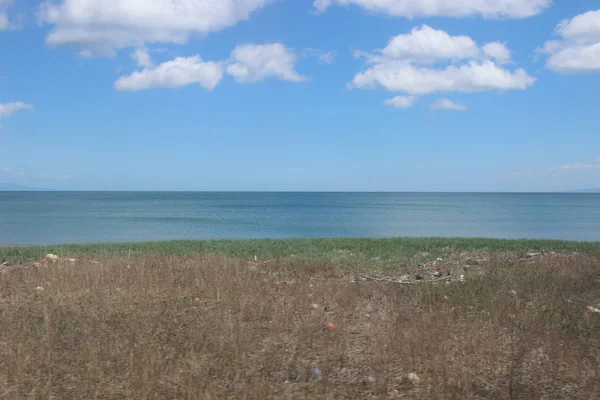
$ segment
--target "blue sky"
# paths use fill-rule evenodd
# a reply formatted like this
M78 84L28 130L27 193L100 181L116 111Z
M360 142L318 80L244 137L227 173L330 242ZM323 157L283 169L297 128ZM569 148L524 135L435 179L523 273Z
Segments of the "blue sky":
M600 187L600 10L597 0L429 0L145 0L60 0L51 2L0 0L0 182L56 189L83 190L238 190L459 191L557 191Z

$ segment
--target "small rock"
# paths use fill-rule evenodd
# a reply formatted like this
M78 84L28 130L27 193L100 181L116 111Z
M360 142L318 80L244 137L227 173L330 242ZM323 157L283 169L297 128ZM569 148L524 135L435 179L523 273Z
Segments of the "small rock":
M71 263L75 263L77 260L72 258L68 258L67 260L66 258L66 261Z
M377 381L376 377L372 376L367 376L363 378L363 384L368 385L372 385L376 383Z
M333 308L331 307L333 306L327 305L324 307L324 311L327 312L332 312Z
M40 286L39 286L34 289L38 292L43 292L44 290L44 288Z
M464 275L460 275L459 281L460 280L462 282L464 282L465 278Z
M419 384L421 380L419 376L417 374L413 373L409 373L406 375L406 379L413 384Z
M321 369L319 368L312 368L309 370L309 374L310 378L315 379L321 379L323 375L323 373Z
M441 278L443 274L440 272L437 271L433 273L433 277L437 278Z
M443 259L441 258L437 258L438 263L439 262L443 261Z
M516 296L517 294L518 293L514 290L512 290L508 292L511 296Z
M318 304L314 303L309 306L314 310L316 310L320 308L320 306Z
M596 313L600 313L600 309L590 306L587 306L587 309L592 312Z

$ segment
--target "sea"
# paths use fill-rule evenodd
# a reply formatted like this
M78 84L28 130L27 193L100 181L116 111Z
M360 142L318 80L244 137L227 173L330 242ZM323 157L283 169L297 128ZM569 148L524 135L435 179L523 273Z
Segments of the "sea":
M600 194L584 193L529 194L519 193L401 193L217 192L0 192L0 245L17 244L51 244L146 241L188 239L310 238L341 237L465 237L555 239L585 241L600 241Z

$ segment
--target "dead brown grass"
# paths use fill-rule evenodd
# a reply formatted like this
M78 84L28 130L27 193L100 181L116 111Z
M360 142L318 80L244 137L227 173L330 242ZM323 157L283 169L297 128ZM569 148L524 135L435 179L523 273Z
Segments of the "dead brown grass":
M467 270L465 283L400 285L395 283L360 281L352 284L353 276L338 266L305 261L249 265L248 261L209 256L153 257L106 258L96 265L85 259L75 264L57 264L41 270L17 268L0 270L0 399L145 399L388 398L439 399L600 399L600 314L586 310L586 305L597 307L600 300L600 262L587 256L551 257L526 262L493 260ZM322 379L310 378L309 368L322 368ZM407 373L417 373L421 382L407 380ZM334 331L323 329L326 320L335 323Z

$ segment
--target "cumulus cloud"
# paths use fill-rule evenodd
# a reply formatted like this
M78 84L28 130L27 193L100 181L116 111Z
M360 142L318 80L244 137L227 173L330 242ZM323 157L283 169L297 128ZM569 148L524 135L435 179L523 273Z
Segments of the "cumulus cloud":
M584 13L573 18L562 21L556 28L556 33L561 39L547 41L541 48L537 50L538 54L547 54L546 67L551 70L561 73L581 73L600 72L600 10L595 10Z
M463 111L467 111L468 108L466 104L456 103L447 98L442 98L431 104L430 108L433 110L446 110Z
M385 48L371 53L356 53L367 59L367 69L357 74L349 85L350 88L369 89L379 86L393 92L401 92L411 95L424 95L436 93L524 90L536 81L522 69L509 70L501 65L510 60L510 52L504 44L495 42L479 47L475 41L466 36L452 36L443 31L424 26L413 28L409 34L398 35L390 40Z
M46 38L47 43L54 46L69 45L96 55L112 55L116 49L128 46L140 46L146 43L158 42L169 43L185 43L192 34L202 35L232 26L243 20L248 20L252 13L275 0L95 0L53 0L44 2L40 8L38 15L40 21L54 26Z
M296 72L295 67L297 56L294 51L279 43L272 43L268 44L247 44L235 47L228 60L220 61L203 61L198 55L191 57L180 57L153 67L148 52L140 51L133 54L140 66L145 66L145 68L128 76L120 77L115 84L116 89L122 91L136 91L155 88L177 88L196 83L202 86L209 91L213 90L221 81L225 72L232 76L238 83L255 83L271 78L287 81L300 82L308 79Z
M31 110L34 108L33 105L18 101L19 102L12 102L0 104L0 119L12 116L15 112L23 110Z
M482 50L484 54L490 58L494 59L497 63L501 65L508 64L512 62L512 57L511 52L504 43L496 42L492 42L482 46Z
M552 0L429 0L425 1L421 0L315 0L313 4L317 12L324 12L332 5L348 6L353 5L361 7L369 11L399 17L413 18L420 17L464 17L477 15L487 18L527 18L542 13L551 5Z
M11 28L11 25L8 17L8 13L7 11L10 5L11 6L14 2L14 0L0 0L0 31L6 30Z
M294 67L297 59L296 54L281 43L272 43L270 44L247 44L238 46L231 52L230 62L227 68L227 73L233 77L239 83L252 83L262 81L267 78L271 77L287 81L300 82L308 79L297 73Z
M115 84L116 89L122 91L136 91L153 88L177 88L193 84L198 84L210 91L216 87L223 77L223 67L222 63L208 61L204 62L198 55L190 57L179 57L154 67L150 67L134 73L128 76L120 77Z
M384 100L384 104L385 104L398 109L404 109L412 107L416 99L416 97L412 96L396 96L396 97L389 99Z
M132 57L136 62L138 66L146 68L149 68L153 66L153 63L148 49L146 48L138 48L132 53Z

